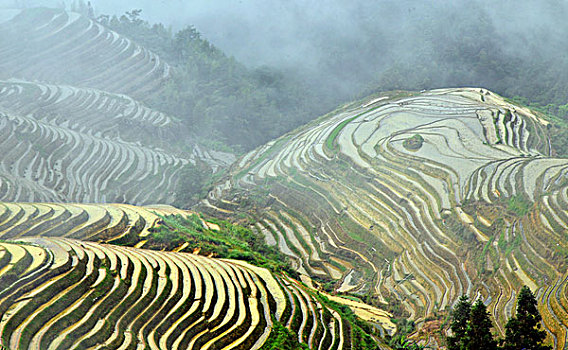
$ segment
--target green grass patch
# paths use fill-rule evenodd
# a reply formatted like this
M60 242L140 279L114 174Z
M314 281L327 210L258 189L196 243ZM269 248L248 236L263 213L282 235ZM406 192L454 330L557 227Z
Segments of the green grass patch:
M337 126L334 129L331 133L326 140L325 144L328 149L332 151L336 151L337 149L335 146L335 139L336 139L338 135L345 126L356 118L360 116L361 115L357 115L355 116L347 119L342 122Z
M523 217L527 215L531 210L533 206L533 203L522 195L514 195L507 200L507 209L519 217Z
M206 219L219 225L220 231L212 230L204 226L200 217L194 214L188 217L176 215L161 216L162 225L151 229L150 239L147 244L150 248L171 250L183 244L188 243L187 251L199 250L200 254L211 255L221 258L236 259L250 262L258 266L265 267L272 271L288 271L292 274L292 269L285 255L276 248L266 244L263 235L244 227L220 220Z
M406 149L414 151L418 150L422 147L424 140L424 139L421 135L417 134L416 134L411 137L406 139L403 141L403 145Z
M335 140L343 128L349 123L355 119L363 115L373 111L380 107L379 105L368 110L358 114L341 122L339 125L337 125L331 133L326 140L325 144L327 148L331 151L336 151L337 149L335 146ZM393 99L388 99L391 100Z

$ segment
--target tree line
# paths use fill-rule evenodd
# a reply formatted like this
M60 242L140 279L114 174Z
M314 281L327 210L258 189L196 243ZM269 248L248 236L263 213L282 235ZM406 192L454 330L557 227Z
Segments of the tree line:
M529 287L523 286L517 297L517 305L515 315L510 318L505 326L505 337L498 337L491 332L492 321L484 303L478 298L473 304L466 295L460 297L452 313L452 318L450 329L452 334L446 338L448 350L522 350L552 350L551 346L544 344L546 336L546 331L541 329L541 322L542 318L537 308L537 301Z

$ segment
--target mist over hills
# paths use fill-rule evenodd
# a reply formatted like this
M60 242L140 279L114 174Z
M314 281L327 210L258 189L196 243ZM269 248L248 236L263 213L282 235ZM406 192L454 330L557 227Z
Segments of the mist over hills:
M163 10L155 2L147 13L142 4L131 8L142 8L142 18L161 18L159 22L179 28L191 23L209 41L253 70L258 69L283 75L284 81L291 80L295 86L303 86L301 93L318 104L310 105L292 95L289 102L301 106L291 114L302 115L288 127L299 124L333 108L337 104L378 91L398 89L418 90L452 86L482 86L509 97L522 96L526 101L543 106L554 104L547 111L565 118L568 114L568 108L557 108L567 104L568 59L563 48L568 45L566 17L568 5L561 1L459 1L410 1L348 2L336 1L326 2L308 1L299 3L279 1L215 2L162 2ZM177 9L182 15L169 21L168 6ZM106 13L112 13L112 6L100 3ZM184 14L188 20L181 24Z
M199 128L203 141L220 150L226 146L238 153L253 148L329 111L339 104L376 92L396 89L417 90L445 87L482 86L510 98L519 97L525 103L562 118L568 117L568 59L564 54L568 29L564 20L568 4L553 0L537 3L527 0L518 2L504 1L496 4L486 0L425 2L412 0L368 2L317 2L249 1L245 2L217 1L108 2L92 1L95 16L109 15L107 26L142 43L178 68L169 92L148 103ZM18 6L48 5L79 9L79 2L19 1ZM182 45L192 44L191 55L179 56ZM136 17L125 16L125 12L138 13ZM5 1L5 6L14 6L14 1Z
M265 1L160 1L114 2L99 0L92 2L96 14L120 15L134 9L142 9L142 18L172 28L174 33L191 24L211 43L253 70L265 66L282 73L287 77L297 77L306 87L305 91L319 101L319 110L305 110L304 121L331 109L339 103L377 91L397 89L418 90L452 86L482 86L509 97L522 96L534 103L566 105L568 60L562 48L566 47L568 28L565 19L568 12L568 3L556 0L537 2L531 0L494 2L486 0L425 2L416 0L367 2L363 1L312 1L292 2L275 0ZM29 1L29 4L56 4L49 1ZM71 8L73 2L67 2L67 8Z
M266 65L287 71L305 74L314 89L329 87L326 93L340 99L347 99L369 88L387 89L400 88L417 90L445 86L482 86L510 96L521 95L538 102L565 103L565 87L554 92L555 82L566 81L565 76L555 77L565 71L566 59L561 48L566 46L566 17L568 6L564 1L549 0L541 2L529 1L444 1L428 2L412 0L367 2L363 1L312 1L292 2L275 0L269 1L197 1L187 2L171 0L158 2L92 2L99 13L118 14L136 8L143 8L143 17L179 29L191 23L211 42L250 67ZM549 91L544 95L536 93L544 87ZM523 73L522 67L531 69L531 73ZM537 83L537 76L546 76ZM543 85L529 89L535 83Z

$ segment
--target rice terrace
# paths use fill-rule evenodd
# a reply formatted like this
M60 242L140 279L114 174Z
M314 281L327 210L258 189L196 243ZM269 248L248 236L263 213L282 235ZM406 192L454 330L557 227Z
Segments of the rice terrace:
M136 9L117 16L98 13L96 2L0 1L0 349L522 349L563 349L568 348L568 109L568 77L546 71L552 89L531 103L528 90L507 90L520 79L542 67L522 57L506 68L512 78L483 71L503 62L488 49L468 73L424 48L447 75L430 76L427 63L382 61L385 67L366 66L347 53L362 47L347 45L340 35L328 37L335 49L318 57L318 63L296 71L272 56L255 65L220 36L226 54L192 26L181 28L147 22ZM404 1L383 7L409 21L430 11L416 2ZM514 337L515 322L521 322L527 301L533 306L530 331ZM468 67L471 51L466 44L443 52ZM230 18L220 11L219 20L235 30L253 17ZM327 49L315 28L305 39L321 50ZM480 35L458 39L489 45L482 28ZM309 17L313 13L307 7L302 15L284 6L275 11ZM255 13L270 3L237 5ZM377 78L356 84L364 75L350 67L358 67ZM482 331L476 330L478 309L486 323ZM370 19L355 11L362 22ZM282 24L274 18L273 30ZM222 32L213 26L210 35Z

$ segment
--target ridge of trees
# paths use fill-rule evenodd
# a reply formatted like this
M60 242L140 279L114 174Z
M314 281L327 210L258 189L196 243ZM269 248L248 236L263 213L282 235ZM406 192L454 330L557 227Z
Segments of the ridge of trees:
M151 24L141 18L142 10L138 9L127 12L121 16L99 15L98 21L112 29L133 39L159 54L174 67L173 79L167 84L163 94L149 103L154 107L180 118L201 136L204 143L224 150L246 151L277 137L330 110L343 101L365 96L378 91L397 90L418 90L452 86L482 86L553 117L555 127L551 131L552 145L558 155L568 155L568 101L565 96L568 91L568 61L555 57L512 57L504 48L497 28L487 17L483 9L472 5L479 13L478 18L484 25L474 24L466 12L455 14L463 20L451 22L451 34L443 20L424 23L420 22L403 34L406 39L419 42L412 54L421 59L410 57L389 63L372 59L381 46L381 37L375 37L368 47L356 56L329 55L320 66L321 71L331 70L341 78L339 82L327 83L325 79L334 79L333 74L303 71L302 67L287 70L271 67L248 68L210 43L194 26L188 26L176 32L162 24ZM350 47L347 43L326 34L322 40L334 42L340 52ZM356 67L361 66L362 61L369 62L374 73L357 74ZM337 84L351 87L349 93L337 88ZM352 79L359 79L358 84L352 84Z

